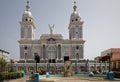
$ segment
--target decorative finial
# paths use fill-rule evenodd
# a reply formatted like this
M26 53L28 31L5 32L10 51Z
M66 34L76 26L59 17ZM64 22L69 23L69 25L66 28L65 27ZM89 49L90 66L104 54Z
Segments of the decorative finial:
M53 34L54 26L54 24L52 25L49 24L50 34Z
M75 12L77 7L76 5L76 1L74 1L74 5L73 8Z
M27 1L26 10L27 11L31 10L30 9L29 1Z
M76 5L76 1L74 1L74 5Z
M27 1L27 4L29 4L29 1Z

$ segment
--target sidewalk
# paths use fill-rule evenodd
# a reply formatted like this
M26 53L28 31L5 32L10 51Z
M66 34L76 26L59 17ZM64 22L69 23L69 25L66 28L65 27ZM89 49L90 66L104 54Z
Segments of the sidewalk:
M29 76L25 76L27 77L16 79L10 80L6 80L3 82L27 82L25 81L29 79Z

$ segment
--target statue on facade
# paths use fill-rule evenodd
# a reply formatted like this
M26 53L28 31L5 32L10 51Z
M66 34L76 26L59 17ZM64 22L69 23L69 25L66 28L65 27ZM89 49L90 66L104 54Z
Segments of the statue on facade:
M49 24L50 34L53 34L54 26L54 24L52 25Z
M67 77L73 76L73 75L72 62L70 61L66 61L64 65L64 76Z

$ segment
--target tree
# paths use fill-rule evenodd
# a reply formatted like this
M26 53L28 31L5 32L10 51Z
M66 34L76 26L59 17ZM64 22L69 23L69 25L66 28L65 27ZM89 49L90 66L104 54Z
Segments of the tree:
M7 65L7 63L5 59L1 58L0 59L0 72L6 71L5 70L5 69Z

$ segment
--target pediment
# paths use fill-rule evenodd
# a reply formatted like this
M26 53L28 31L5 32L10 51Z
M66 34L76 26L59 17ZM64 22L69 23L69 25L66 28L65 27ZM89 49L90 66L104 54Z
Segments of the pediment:
M40 41L41 40L54 41L59 40L63 40L63 38L61 34L44 34L40 37Z
M55 39L51 37L52 38L46 39L49 41L55 41L57 39Z

